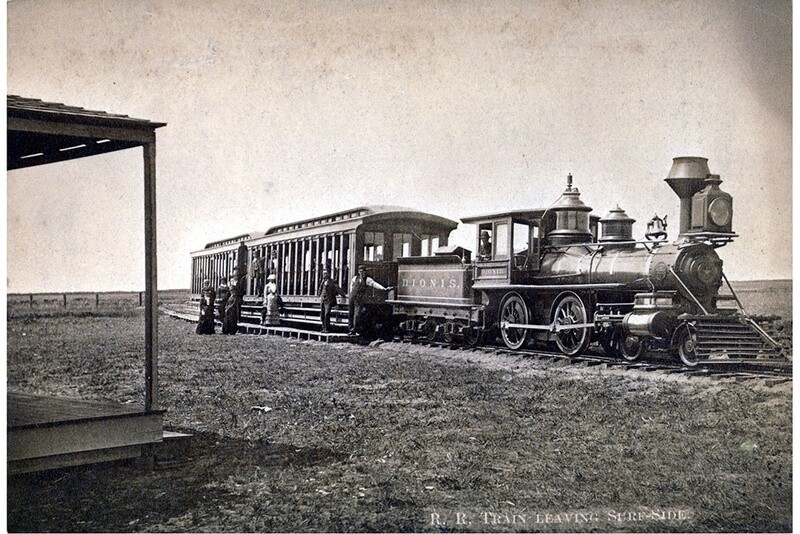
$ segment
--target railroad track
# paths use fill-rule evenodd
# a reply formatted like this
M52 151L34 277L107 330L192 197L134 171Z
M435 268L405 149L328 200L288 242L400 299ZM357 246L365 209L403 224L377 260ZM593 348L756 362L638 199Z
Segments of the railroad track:
M776 384L792 380L792 362L780 360L722 360L700 364L695 367L689 367L664 359L661 354L653 353L636 362L630 362L607 356L598 352L592 352L576 356L566 356L560 352L543 349L522 349L514 351L498 345L485 345L478 347L465 347L442 342L417 339L394 340L393 343L412 344L509 356L521 356L538 360L551 362L557 365L583 367L595 367L604 365L608 368L623 369L633 369L644 372L657 372L663 374L679 374L687 376L744 379L773 379Z
M772 379L776 384L792 380L792 363L784 360L721 360L703 363L695 367L687 367L666 359L667 355L653 352L638 362L629 362L607 356L598 351L571 357L560 352L543 349L522 349L514 351L500 345L484 345L476 347L470 347L439 341L430 341L423 339L395 338L391 343L420 345L466 351L509 356L521 356L543 361L549 361L557 365L592 367L604 365L608 368L621 369L633 369L645 372L657 372L663 374L681 374L687 376L745 379ZM283 331L290 331L297 335L287 336L305 339L313 339L324 342L333 341L323 336L341 338L345 341L353 341L345 336L320 333L316 331L289 328L278 328L283 336L287 337ZM176 318L192 322L196 321L196 316L162 307L162 311ZM276 334L272 331L256 332L253 329L264 329L247 323L240 323L247 333L242 335L259 335L263 333ZM305 338L300 333L308 334Z

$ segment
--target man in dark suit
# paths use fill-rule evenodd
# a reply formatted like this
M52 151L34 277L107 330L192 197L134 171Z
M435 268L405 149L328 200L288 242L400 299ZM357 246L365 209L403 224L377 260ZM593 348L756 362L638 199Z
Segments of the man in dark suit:
M322 279L319 288L318 293L320 297L322 327L322 332L327 333L330 327L330 319L331 309L336 302L337 294L346 297L346 294L331 277L328 269L324 269L322 273Z
M363 307L367 294L367 288L371 287L378 290L387 291L393 289L392 287L386 288L374 280L366 274L366 266L358 265L358 274L351 279L349 298L349 334L354 335L359 334L360 320L363 311Z

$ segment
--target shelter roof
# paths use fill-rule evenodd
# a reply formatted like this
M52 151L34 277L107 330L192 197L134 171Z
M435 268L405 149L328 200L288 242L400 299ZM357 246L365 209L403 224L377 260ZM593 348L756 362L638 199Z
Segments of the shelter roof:
M155 142L155 129L166 124L133 118L126 115L115 114L13 95L7 95L7 168L11 170L100 154Z

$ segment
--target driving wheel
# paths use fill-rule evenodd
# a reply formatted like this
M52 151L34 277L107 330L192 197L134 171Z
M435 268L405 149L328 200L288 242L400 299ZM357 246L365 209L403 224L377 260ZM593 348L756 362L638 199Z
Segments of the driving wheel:
M500 318L501 336L505 344L509 349L516 350L524 346L528 339L529 330L521 328L504 328L502 323L521 324L529 324L529 315L527 306L521 296L516 293L512 293L505 298L501 309Z
M577 296L570 294L560 299L555 309L553 318L556 325L565 326L587 323L587 314L583 303ZM572 356L581 353L588 347L590 340L590 330L586 327L581 328L575 328L558 331L556 334L556 342L561 352L568 356Z

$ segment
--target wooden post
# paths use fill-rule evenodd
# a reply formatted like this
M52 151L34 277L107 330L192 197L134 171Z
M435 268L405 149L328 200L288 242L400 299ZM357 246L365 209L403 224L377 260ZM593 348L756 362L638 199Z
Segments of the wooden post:
M34 297L32 293L29 296L30 300L29 301L29 306L31 310L33 308L34 298Z
M277 269L278 273L277 275L278 279L277 281L279 294L286 295L286 272L285 274L286 266L286 243L280 243L279 248L279 260Z
M329 239L327 235L323 239L323 258L322 263L323 263L322 267L325 268L330 269L330 265L328 263L328 243ZM335 275L333 272L329 272L331 278L335 280Z
M345 234L344 233L339 236L339 255L338 264L340 268L340 276L345 284L347 280L345 274L345 267L346 261L344 243Z
M294 295L296 294L297 280L297 262L299 242L294 239L290 244L291 264L289 276L290 280L290 294Z
M339 278L339 283L340 287L344 287L344 285L349 281L346 275L345 262L347 261L346 259L344 247L344 235L343 233L339 235L339 259L338 264L340 269ZM348 288L344 291L349 291L349 284L347 284Z
M145 411L155 410L159 409L158 394L158 306L157 283L157 255L156 194L156 144L152 142L143 145L144 159L144 206L145 228L145 364Z
M304 241L303 252L303 268L304 270L302 276L304 290L303 295L310 295L310 285L309 281L312 269L311 262L312 258L311 253L311 239L307 237Z
M98 310L99 308L99 293L95 293L95 310Z
M322 238L318 237L313 241L314 253L313 263L314 267L311 294L316 296L321 280L321 271L323 259L322 258L322 248L321 246Z
M247 279L247 285L246 294L251 295L254 293L254 288L253 267L256 260L254 258L254 248L250 248L252 249L248 249L247 255L246 266L248 272Z
M292 243L287 241L284 245L285 255L286 253L285 259L284 276L284 288L282 292L283 295L287 295L290 294L291 287L290 283L291 279L292 259Z
M140 291L138 294L139 300L138 306L141 307L143 306L143 292Z
M279 293L282 295L286 295L286 242L279 244L279 257L277 270L279 274L276 274L279 278L278 282L280 283L279 288Z
M63 307L66 308L67 306L67 296L65 292L63 295Z

